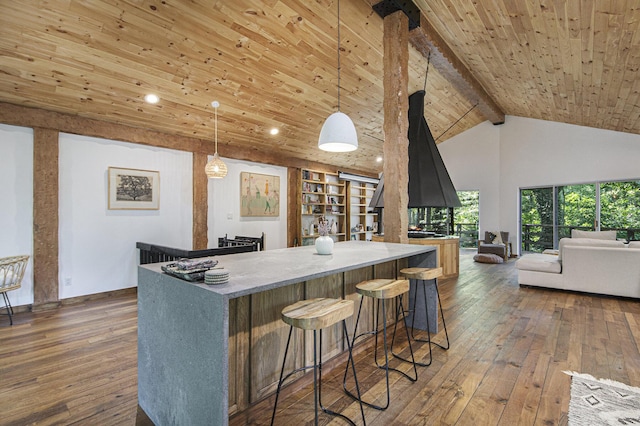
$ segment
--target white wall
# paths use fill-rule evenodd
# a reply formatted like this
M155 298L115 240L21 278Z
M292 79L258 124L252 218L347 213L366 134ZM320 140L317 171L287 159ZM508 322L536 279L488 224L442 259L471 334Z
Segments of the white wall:
M0 257L5 257L26 254L32 256L33 251L33 129L0 124L0 201ZM31 258L24 276L21 288L8 293L12 305L16 306L33 304L33 271ZM3 308L4 303L0 302Z
M137 286L138 253L134 243L139 241L187 249L192 248L192 157L191 153L103 139L61 133L59 155L59 295L62 299ZM209 180L209 233L210 247L217 247L217 238L226 234L256 236L266 233L266 247L270 249L286 247L287 219L287 169L250 162L224 159L230 171L225 180ZM0 125L0 197L3 201L0 211L0 255L33 254L33 129ZM160 210L108 210L108 166L160 171ZM280 176L281 197L278 218L240 218L240 175L242 171ZM30 261L22 288L10 293L13 306L33 304L33 269Z
M500 128L486 121L438 145L439 150L455 187L459 191L468 191L475 190L479 191L479 211L480 229L485 230L492 230L499 229L500 221L499 203L500 199Z
M640 178L640 135L637 135L507 115L505 124L498 126L485 122L438 145L439 149L456 188L460 190L480 189L480 230L508 230L515 250L518 244L519 188L536 186ZM497 197L494 190L497 181L499 185Z
M210 179L208 189L209 193L208 232L209 247L216 247L218 239L226 234L231 238L237 235L258 237L265 231L265 246L267 250L287 247L287 195L288 191L287 168L237 160L222 158L228 168L228 175L222 179ZM240 217L240 172L247 172L280 176L280 200L278 217Z
M59 223L59 295L61 299L137 286L138 253L135 245L137 241L188 249L192 248L192 157L191 153L69 134L60 134ZM108 210L108 166L159 171L160 179L160 210Z

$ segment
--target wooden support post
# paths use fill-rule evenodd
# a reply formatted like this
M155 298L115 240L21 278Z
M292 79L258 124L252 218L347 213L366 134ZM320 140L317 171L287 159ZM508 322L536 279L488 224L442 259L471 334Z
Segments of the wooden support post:
M302 223L301 218L301 207L302 193L301 189L302 185L301 180L301 169L294 167L287 167L287 180L288 184L287 197L287 247L292 247L298 245L302 245L302 241L299 240L301 232ZM282 194L280 194L281 198L282 201Z
M384 212L383 219L385 242L391 242L408 243L408 105L408 18L403 12L399 11L384 17L384 76L383 80L384 92L384 143L383 147L384 159L383 169L385 182L384 195Z
M59 132L51 129L34 128L33 187L34 198L33 203L33 260L34 282L34 301L32 310L36 311L56 308L59 304L59 252L58 248L59 212Z
M208 160L208 154L196 152L194 151L192 164L193 196L192 204L193 202L192 246L193 250L201 250L209 248L208 243L208 179L204 171Z

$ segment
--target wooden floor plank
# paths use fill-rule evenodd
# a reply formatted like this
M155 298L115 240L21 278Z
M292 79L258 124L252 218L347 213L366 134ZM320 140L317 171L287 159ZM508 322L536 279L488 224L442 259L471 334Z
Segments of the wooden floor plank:
M566 424L571 378L563 372L571 370L620 381L640 387L640 303L636 300L519 287L513 259L502 265L489 265L472 262L473 251L462 250L459 278L440 282L439 286L451 344L450 351L434 348L432 366L418 369L419 379L415 384L395 373L391 372L391 406L385 412L365 408L368 425L531 425ZM137 405L137 307L135 295L124 295L64 306L56 311L16 314L14 326L9 326L7 318L0 317L0 396L3 425L42 425L69 424L132 425L140 421ZM284 392L280 402L276 424L307 424L313 420L313 398L311 385L303 384ZM358 405L341 391L343 364L324 374L323 402L359 420ZM356 355L357 369L368 396L382 402L385 389L384 375L372 365L370 352L364 351ZM230 418L230 425L266 425L270 422L273 396ZM415 344L416 357L428 357L427 344ZM338 420L323 416L320 424L344 424ZM407 372L411 366L399 363L399 368ZM406 338L400 338L400 345L406 344ZM441 331L436 339L445 338Z

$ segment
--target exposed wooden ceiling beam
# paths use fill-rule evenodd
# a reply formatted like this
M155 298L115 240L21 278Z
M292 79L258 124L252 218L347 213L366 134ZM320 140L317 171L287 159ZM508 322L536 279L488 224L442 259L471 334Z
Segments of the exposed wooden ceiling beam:
M460 93L471 101L486 118L494 124L504 124L505 114L493 99L484 89L463 62L459 59L435 30L423 13L420 13L420 26L409 32L409 42L427 58L431 52L430 62Z

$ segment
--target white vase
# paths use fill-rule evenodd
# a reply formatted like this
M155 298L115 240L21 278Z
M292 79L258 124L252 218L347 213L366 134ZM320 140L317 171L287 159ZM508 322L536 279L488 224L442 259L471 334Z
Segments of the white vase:
M333 239L328 236L319 236L315 241L315 247L318 254L323 255L328 255L332 254L334 243Z

